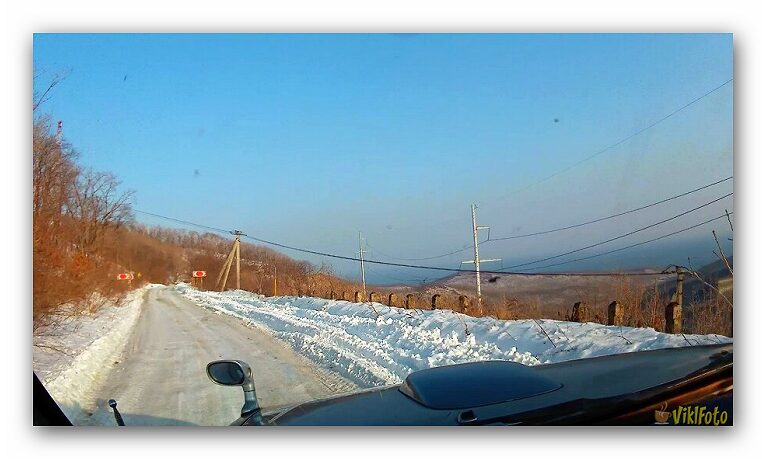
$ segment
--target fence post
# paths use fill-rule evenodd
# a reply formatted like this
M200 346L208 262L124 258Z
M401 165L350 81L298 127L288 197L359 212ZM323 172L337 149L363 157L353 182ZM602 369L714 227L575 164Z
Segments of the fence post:
M682 333L682 305L675 301L667 304L665 311L665 333L669 333L673 334Z
M361 299L361 294L359 291L355 291L354 294L354 301L355 303L359 303L362 302Z
M388 304L390 307L394 307L399 306L399 302L398 297L395 293L391 293L388 297Z
M608 325L612 325L621 326L624 324L624 308L622 304L617 301L614 301L608 305Z
M409 309L413 307L414 306L413 302L415 301L413 300L414 296L415 295L410 293L405 296L405 309Z
M431 306L431 310L436 310L440 305L441 307L441 300L440 302L441 295L439 294L434 294L432 297Z
M378 296L376 292L370 292L369 297L369 302L378 302Z
M467 296L464 295L460 295L458 299L459 308L459 312L464 313L466 313L468 306L468 300Z
M589 313L587 305L583 302L576 302L573 307L571 321L583 323L589 321Z

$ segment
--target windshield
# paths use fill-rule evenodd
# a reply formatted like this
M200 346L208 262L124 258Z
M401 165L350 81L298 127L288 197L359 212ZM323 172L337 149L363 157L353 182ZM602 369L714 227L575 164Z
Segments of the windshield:
M247 411L247 384L226 387L211 380L246 381L246 371L222 364L207 375L208 362L237 359L250 366L259 409L268 414L309 401L401 384L412 372L469 362L504 361L535 367L581 359L670 348L732 343L733 337L733 191L732 36L723 34L651 35L440 34L436 35L150 35L36 34L34 39L33 160L33 369L74 425L115 425L112 398L127 425L229 425Z

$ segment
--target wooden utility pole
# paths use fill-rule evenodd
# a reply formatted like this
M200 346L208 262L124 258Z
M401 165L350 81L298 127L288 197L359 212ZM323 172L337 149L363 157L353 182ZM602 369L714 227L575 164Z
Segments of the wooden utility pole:
M232 248L223 265L216 282L216 287L220 292L224 291L227 283L229 274L234 258L236 258L236 288L241 289L240 278L240 236L245 233L236 230L231 233L235 235L235 239Z
M233 258L235 253L235 246L233 246L227 257L218 276L215 284L215 288L220 291L223 291L223 286L220 285L222 280L224 276L228 277L228 267L230 267ZM225 286L227 280L223 279L223 285Z
M683 332L683 283L686 272L683 267L677 266L676 269L677 278L676 293L676 299L665 307L665 332L675 334Z
M277 268L275 264L274 266L274 270L273 289L273 296L277 296Z

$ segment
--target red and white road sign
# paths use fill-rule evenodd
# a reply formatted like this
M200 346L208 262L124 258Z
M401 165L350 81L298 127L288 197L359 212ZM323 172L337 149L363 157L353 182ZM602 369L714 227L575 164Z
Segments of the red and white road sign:
M133 280L134 277L132 273L120 273L117 275L117 279L120 280Z
M192 273L192 277L197 278L207 277L206 276L206 271L193 271Z

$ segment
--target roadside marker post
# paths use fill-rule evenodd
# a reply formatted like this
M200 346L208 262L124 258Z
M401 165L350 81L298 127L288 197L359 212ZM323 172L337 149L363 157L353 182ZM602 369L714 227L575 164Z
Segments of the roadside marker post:
M199 284L198 287L202 288L204 278L206 277L206 271L198 270L194 270L196 271L192 271L192 285Z
M132 272L128 272L124 273L119 273L117 276L117 280L123 280L128 282L128 285L131 285L132 281L134 278L134 276Z

